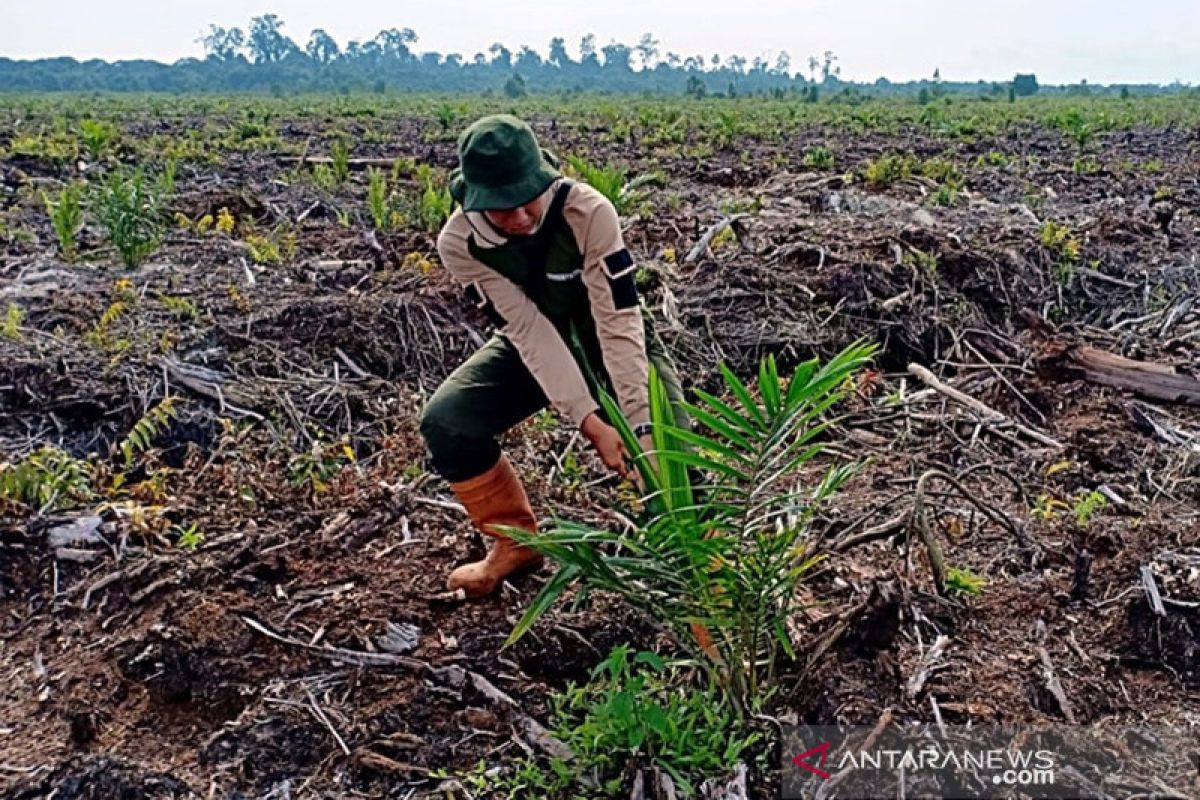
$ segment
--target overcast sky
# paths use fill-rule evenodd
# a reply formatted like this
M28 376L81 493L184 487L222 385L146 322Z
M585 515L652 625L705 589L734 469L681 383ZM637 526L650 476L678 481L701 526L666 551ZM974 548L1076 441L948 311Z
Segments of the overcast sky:
M632 45L647 31L659 38L662 53L764 56L772 61L782 49L791 53L794 67L805 65L808 56L830 50L837 54L844 78L869 81L881 76L897 81L928 77L939 67L944 80L1009 80L1016 71L1034 71L1042 83L1090 82L1095 83L1200 82L1200 0L994 0L987 2L967 0L762 0L746 2L685 0L493 0L400 2L281 0L260 7L221 0L176 3L171 0L0 0L0 57L31 58L66 55L80 58L173 60L203 54L197 39L211 25L246 27L251 16L274 12L285 21L284 31L303 46L313 28L322 27L343 45L350 39L367 40L382 28L412 28L418 35L417 51L459 52L467 58L498 40L514 51L525 43L544 53L552 36L563 35L573 55L583 34L593 32L600 47L614 39Z

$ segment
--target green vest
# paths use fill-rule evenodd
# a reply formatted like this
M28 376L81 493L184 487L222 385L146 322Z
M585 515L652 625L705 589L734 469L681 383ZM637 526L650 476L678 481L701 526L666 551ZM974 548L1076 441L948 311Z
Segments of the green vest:
M597 379L602 381L607 391L612 392L611 381L605 368L587 289L582 278L584 259L574 235L563 214L566 199L574 184L564 179L557 189L542 224L535 233L525 237L514 237L497 247L479 247L472 233L467 239L468 250L473 257L518 285L552 323L571 351L595 395ZM642 307L648 358L661 372L674 378L674 369L656 333L649 312ZM634 293L631 274L622 290Z

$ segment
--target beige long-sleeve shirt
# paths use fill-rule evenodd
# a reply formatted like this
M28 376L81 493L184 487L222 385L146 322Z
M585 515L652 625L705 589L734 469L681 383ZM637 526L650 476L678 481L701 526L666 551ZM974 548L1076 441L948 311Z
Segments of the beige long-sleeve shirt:
M648 371L644 321L640 304L614 292L613 281L627 279L635 267L625 248L617 214L610 201L592 187L578 182L571 188L562 212L583 257L582 279L586 287L605 366L624 415L634 426L649 422ZM447 221L437 241L440 259L455 280L478 291L481 302L490 302L504 322L499 331L508 337L555 409L578 425L599 408L571 351L552 323L520 287L470 254L466 240L473 234L476 248L501 246L506 240L480 213L458 210ZM558 186L557 180L548 190L546 209Z

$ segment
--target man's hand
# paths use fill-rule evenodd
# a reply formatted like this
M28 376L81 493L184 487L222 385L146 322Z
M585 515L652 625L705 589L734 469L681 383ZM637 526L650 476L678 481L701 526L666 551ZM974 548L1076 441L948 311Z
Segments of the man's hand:
M603 421L598 413L594 412L586 418L581 426L581 431L593 446L604 465L615 472L623 478L631 478L630 456L616 428Z

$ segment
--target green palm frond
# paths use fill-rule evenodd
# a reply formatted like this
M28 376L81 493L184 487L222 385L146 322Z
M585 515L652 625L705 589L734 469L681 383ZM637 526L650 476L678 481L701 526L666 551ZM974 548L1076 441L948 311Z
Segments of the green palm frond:
M723 398L697 390L694 402L681 405L696 423L694 431L677 427L675 409L659 376L651 369L650 386L653 450L646 454L613 398L603 395L600 403L615 425L643 480L645 512L632 531L617 533L561 521L539 534L511 530L511 534L559 564L560 570L529 606L509 638L509 645L524 635L572 584L613 592L660 621L699 661L707 663L713 677L744 710L754 705L779 653L795 654L785 623L797 611L796 586L823 555L808 534L815 511L854 474L857 464L839 464L828 467L817 481L799 479L800 470L822 455L834 407L844 396L847 379L868 362L877 348L857 342L823 363L814 358L799 365L786 380L772 356L761 361L755 380L747 384L722 363ZM716 660L694 642L689 625L703 623L713 638Z

